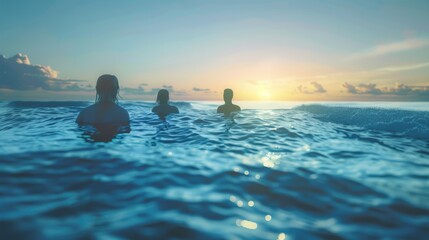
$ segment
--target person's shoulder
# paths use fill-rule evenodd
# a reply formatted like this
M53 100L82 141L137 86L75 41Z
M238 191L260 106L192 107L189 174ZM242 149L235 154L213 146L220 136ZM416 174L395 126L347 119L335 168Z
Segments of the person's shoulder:
M91 104L93 105L88 106L81 110L77 117L76 122L80 123L85 122L86 122L89 116L87 116L93 112L95 108L95 104Z
M118 111L125 112L129 113L128 112L128 111L122 107L116 104L115 107Z
M96 104L91 104L93 105L88 106L81 110L80 114L85 115L85 114L89 114L95 111L95 110L97 106Z
M240 106L236 105L234 105L234 111L241 111L241 110Z
M175 106L170 106L170 111L173 113L179 113L179 109Z
M155 106L152 108L152 112L158 112L159 108L159 106Z
M129 114L127 110L122 107L118 105L116 105L116 111L126 119L129 119Z
M225 105L221 105L217 108L217 112L219 113L223 113L224 111Z
M82 108L82 112L85 112L93 110L96 108L96 104L92 104L88 106L83 109Z

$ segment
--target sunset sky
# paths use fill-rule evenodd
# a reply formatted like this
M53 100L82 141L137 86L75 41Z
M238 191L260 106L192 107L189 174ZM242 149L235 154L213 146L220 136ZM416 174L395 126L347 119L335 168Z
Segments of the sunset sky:
M85 100L94 98L94 85L98 76L104 73L114 74L119 78L123 99L153 100L159 87L169 89L173 99L190 100L221 100L223 88L233 88L237 100L429 100L429 1L364 0L360 1L328 0L264 1L240 0L214 1L118 1L94 0L56 1L39 0L35 1L1 1L0 6L0 72L0 100Z

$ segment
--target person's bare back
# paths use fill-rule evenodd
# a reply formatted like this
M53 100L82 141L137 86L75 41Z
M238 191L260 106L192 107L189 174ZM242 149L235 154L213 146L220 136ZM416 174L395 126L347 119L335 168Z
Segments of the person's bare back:
M230 89L225 89L224 92L223 99L224 97L225 104L222 105L217 108L217 113L220 113L229 114L232 112L242 111L241 110L241 109L238 105L232 104L233 95L233 91Z
M82 110L77 117L76 122L80 124L111 124L120 125L129 124L129 114L125 109L121 107L116 104L118 95L119 87L118 81L116 77L112 75L103 75L98 78L96 86L97 95L96 96L96 103Z
M82 110L75 121L82 124L129 124L129 115L127 111L121 107L114 103L96 103Z
M168 90L164 89L162 89L158 91L158 93L156 101L158 104L158 105L152 108L152 112L157 114L160 118L164 119L167 115L174 113L179 113L179 111L177 107L169 105L169 94Z
M237 105L230 103L232 104L225 104L218 107L217 112L218 113L229 113L234 112L241 111L241 108Z

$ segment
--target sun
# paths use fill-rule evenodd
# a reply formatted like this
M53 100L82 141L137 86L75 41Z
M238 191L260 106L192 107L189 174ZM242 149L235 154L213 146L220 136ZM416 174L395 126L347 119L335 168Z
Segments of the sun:
M272 95L270 91L266 89L263 89L259 90L259 95L260 99L264 100L268 100L271 99Z

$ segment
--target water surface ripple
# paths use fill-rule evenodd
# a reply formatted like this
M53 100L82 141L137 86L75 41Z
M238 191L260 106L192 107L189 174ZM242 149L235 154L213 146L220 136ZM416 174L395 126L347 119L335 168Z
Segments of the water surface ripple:
M129 111L132 120L130 133L122 133L105 140L74 124L75 115L90 102L1 102L0 107L0 239L166 239L170 238L185 239L319 239L356 239L375 238L424 239L429 233L429 110L375 108L366 106L297 105L274 109L248 106L241 112L231 117L215 114L216 105L212 103L194 102L176 102L182 113L162 121L149 112L153 103L128 101L121 104Z

